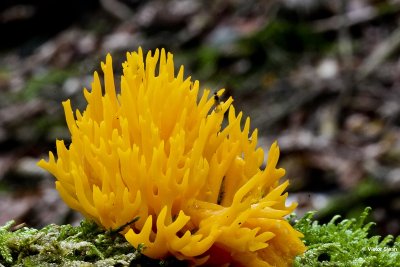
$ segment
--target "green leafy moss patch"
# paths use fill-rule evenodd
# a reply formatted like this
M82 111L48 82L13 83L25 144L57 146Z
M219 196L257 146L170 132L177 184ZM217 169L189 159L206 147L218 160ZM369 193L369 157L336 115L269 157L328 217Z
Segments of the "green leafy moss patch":
M305 216L295 223L295 228L304 234L303 241L309 249L303 255L296 257L294 266L341 266L345 267L360 266L391 266L400 266L400 236L395 239L391 234L382 239L380 236L369 236L370 229L374 224L373 222L365 223L366 218L370 212L371 208L366 208L359 218L347 219L339 221L340 216L334 216L328 224L320 224L312 218L315 212L308 212Z
M94 266L98 267L121 266L186 266L182 263L174 259L161 261L152 260L141 254L142 247L135 249L127 242L123 236L117 233L109 231L105 231L92 222L85 220L78 226L64 225L60 226L52 224L40 230L26 227L13 231L14 222L9 222L0 228L0 267L5 266L30 266L35 267L66 266L71 267L75 266L84 267Z

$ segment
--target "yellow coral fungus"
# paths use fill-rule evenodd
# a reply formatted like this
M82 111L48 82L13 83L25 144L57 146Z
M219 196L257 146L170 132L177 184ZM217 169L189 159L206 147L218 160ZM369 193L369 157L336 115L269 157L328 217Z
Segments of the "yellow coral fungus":
M104 95L99 75L95 72L91 91L83 90L88 104L84 112L73 113L69 100L63 103L66 119L72 140L68 149L61 140L56 142L57 160L50 151L48 162L41 160L38 164L56 177L56 187L64 201L71 207L108 229L116 229L139 216L139 220L128 225L123 232L127 240L134 246L145 244L144 254L153 258L164 258L172 255L180 259L189 260L194 265L209 264L218 266L228 263L238 266L288 266L295 255L302 253L306 249L300 239L301 234L293 229L283 217L294 210L295 204L285 207L287 181L279 185L279 180L286 171L276 168L280 150L275 142L271 147L265 169L261 167L264 157L263 149L257 147L257 129L250 134L250 118L241 127L242 113L236 114L230 98L223 102L219 100L223 89L213 96L208 89L199 94L199 82L184 77L183 65L174 75L174 64L172 54L157 50L144 58L141 48L138 52L128 53L124 63L119 95L115 87L111 55L106 56L106 63L101 64L104 75ZM227 112L227 123L225 127L221 126Z

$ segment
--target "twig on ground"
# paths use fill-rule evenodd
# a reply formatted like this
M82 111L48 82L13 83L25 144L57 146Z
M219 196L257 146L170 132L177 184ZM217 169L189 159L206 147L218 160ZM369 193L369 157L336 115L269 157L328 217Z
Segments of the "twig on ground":
M361 80L365 78L371 74L377 67L381 65L386 58L391 55L394 51L400 47L400 26L387 38L381 42L379 44L370 55L370 56L366 58L358 70L357 79Z
M133 12L130 11L129 7L128 7L124 4L116 0L100 0L100 3L103 9L115 17L123 21L133 17Z

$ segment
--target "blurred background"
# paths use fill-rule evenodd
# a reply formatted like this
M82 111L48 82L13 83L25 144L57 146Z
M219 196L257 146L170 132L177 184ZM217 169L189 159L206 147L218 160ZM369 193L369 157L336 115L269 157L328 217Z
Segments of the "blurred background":
M214 91L223 87L228 89L223 97L234 96L236 108L252 118L252 128L259 128L259 145L267 150L274 140L278 140L281 150L280 166L285 168L290 182L290 200L300 203L296 213L300 216L309 210L318 210L317 219L324 222L336 214L355 217L367 206L374 208L370 218L379 224L373 229L380 235L400 234L400 0L394 0L272 0L258 1L236 0L197 1L185 0L74 0L66 1L38 0L1 0L0 8L0 225L12 219L33 227L42 227L50 223L78 223L81 217L63 204L54 188L54 177L35 166L37 161L55 149L55 139L70 139L60 102L70 98L74 106L82 110L85 106L81 88L90 88L93 71L100 69L100 63L108 52L113 55L114 69L118 75L127 50L134 51L140 46L145 50L163 47L174 53L176 65L184 64L186 73Z

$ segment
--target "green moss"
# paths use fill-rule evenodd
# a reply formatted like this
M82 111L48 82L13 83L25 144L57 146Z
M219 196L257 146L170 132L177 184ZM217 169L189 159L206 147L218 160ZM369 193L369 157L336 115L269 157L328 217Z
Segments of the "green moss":
M70 225L50 225L40 230L25 227L16 231L12 231L13 222L9 222L0 229L0 265L11 266L87 266L105 267L114 266L185 266L185 264L174 259L161 261L151 260L140 253L143 247L136 249L131 246L121 235L112 231L105 231L92 222L84 220L78 228Z
M365 220L371 209L367 207L358 219L344 220L337 222L341 216L334 216L328 224L320 224L313 219L313 212L309 212L295 224L295 228L304 234L304 242L308 248L304 255L298 256L295 260L294 266L389 266L400 266L400 236L395 239L390 235L382 239L378 236L369 236L370 227L375 224L373 222L365 224Z
M3 259L4 263L11 263L13 260L9 246L8 247L7 242L13 235L9 230L14 223L15 222L9 222L4 225L5 226L0 227L0 255Z

